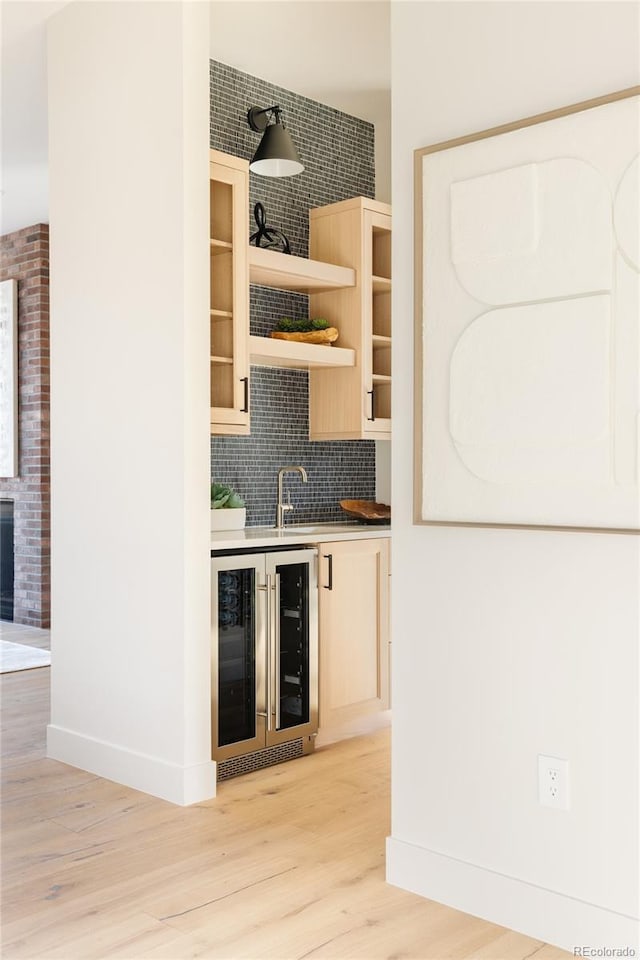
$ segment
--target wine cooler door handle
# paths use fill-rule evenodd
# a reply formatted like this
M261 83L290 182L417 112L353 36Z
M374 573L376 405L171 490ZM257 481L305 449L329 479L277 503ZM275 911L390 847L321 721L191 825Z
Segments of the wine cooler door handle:
M271 636L272 632L271 623L271 611L272 607L271 594L271 575L267 573L266 580L266 632L267 636L266 649L266 703L267 725L268 730L272 730L272 689L271 672L272 668L271 647Z
M274 592L274 648L273 665L272 669L275 677L275 718L276 730L280 729L281 718L280 711L280 682L281 666L280 661L281 657L280 630L280 573L275 573L273 588Z
M375 387L371 387L373 388L366 393L371 396L371 416L366 419L369 421L375 421L376 417L375 416Z
M328 581L324 588L328 590L333 590L333 554L325 554L326 558L328 562Z
M268 685L264 678L268 676L268 630L269 600L268 583L262 584L257 583L255 600L257 616L256 651L256 657L262 658L265 670L264 677L257 668L255 677L256 685L256 715L265 719L265 723L268 723L267 699L268 695ZM259 595L264 593L264 599Z

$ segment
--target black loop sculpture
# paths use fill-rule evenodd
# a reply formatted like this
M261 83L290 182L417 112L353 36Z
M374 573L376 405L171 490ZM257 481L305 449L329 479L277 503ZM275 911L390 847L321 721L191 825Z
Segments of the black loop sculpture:
M268 248L280 243L282 244L282 252L286 254L291 254L290 245L288 240L284 233L276 228L267 226L264 205L260 202L256 202L254 209L254 216L258 229L250 238L250 243L254 243L256 247L265 246L263 247ZM262 244L261 241L267 241Z

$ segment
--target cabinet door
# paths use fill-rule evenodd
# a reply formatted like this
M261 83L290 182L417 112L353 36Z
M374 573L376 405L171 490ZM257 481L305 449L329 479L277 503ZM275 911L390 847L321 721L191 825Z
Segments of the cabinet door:
M339 345L355 349L357 358L355 367L335 369L311 369L309 380L310 410L309 434L310 440L389 439L391 428L391 284L391 211L389 205L361 197L310 211L310 257L354 268L357 276L356 286L312 294L309 300L310 315L325 317L340 330Z
M267 662L267 745L282 743L316 733L318 726L318 658L317 559L315 550L306 549L268 554L266 560L267 588L270 593Z
M388 543L384 538L326 543L320 546L319 573L319 636L320 666L319 677L320 699L319 724L322 729L336 727L370 713L386 709L388 705L389 650L388 617Z
M212 613L211 697L212 707L212 757L220 761L264 747L266 738L265 667L266 633L264 556L249 555L244 557L214 558L211 563Z
M218 162L210 162L210 306L211 432L215 434L249 434L249 366L248 337L249 333L248 234L248 171Z
M363 250L365 265L362 283L363 343L364 414L363 431L365 436L372 434L379 438L381 434L390 435L391 427L391 217L365 208L363 220L364 242Z

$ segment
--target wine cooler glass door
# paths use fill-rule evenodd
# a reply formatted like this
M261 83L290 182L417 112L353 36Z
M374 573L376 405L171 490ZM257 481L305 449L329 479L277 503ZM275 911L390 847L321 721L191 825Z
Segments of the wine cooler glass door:
M212 639L214 646L212 653L212 702L218 706L213 711L212 720L213 758L221 760L262 747L265 743L266 706L262 703L265 677L264 654L265 633L264 600L266 589L264 573L264 557L244 557L218 558L213 561L212 578Z
M304 550L271 554L267 559L267 582L271 590L271 628L269 633L270 695L268 699L270 711L267 734L268 743L280 743L317 732L317 716L318 665L317 660L317 602L316 551Z

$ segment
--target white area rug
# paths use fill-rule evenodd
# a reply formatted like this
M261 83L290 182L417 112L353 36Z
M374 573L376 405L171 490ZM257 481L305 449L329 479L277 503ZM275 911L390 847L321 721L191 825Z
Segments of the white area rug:
M42 667L51 666L51 657L49 651L5 640L0 640L0 673L14 672Z

